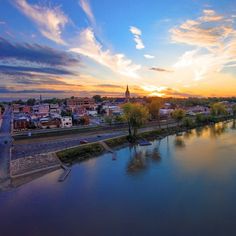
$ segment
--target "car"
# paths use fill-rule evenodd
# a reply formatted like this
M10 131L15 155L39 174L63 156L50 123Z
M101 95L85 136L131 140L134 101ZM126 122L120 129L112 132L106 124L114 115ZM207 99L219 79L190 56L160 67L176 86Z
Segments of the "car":
M97 135L98 138L103 137L101 135Z
M88 142L88 140L84 139L82 140L80 140L80 144L87 144Z

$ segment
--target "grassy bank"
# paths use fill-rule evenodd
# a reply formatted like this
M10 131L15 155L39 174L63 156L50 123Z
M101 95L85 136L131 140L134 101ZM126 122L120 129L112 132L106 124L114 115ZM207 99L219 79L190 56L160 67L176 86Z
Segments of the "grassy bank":
M93 143L91 144L87 144L72 148L57 152L57 156L59 157L62 162L67 163L74 163L72 162L82 161L89 158L100 155L101 154L104 152L104 148L98 143Z
M62 162L67 163L71 163L78 162L94 157L98 156L105 152L105 151L102 145L98 142L96 143L86 144L76 147L60 151L56 153ZM114 148L123 145L128 144L128 142L126 136L116 138L108 139L104 141L109 147Z

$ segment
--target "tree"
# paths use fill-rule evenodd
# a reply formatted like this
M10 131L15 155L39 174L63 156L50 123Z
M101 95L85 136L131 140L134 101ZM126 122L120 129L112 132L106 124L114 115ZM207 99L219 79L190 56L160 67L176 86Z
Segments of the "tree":
M29 98L26 103L27 103L28 106L32 106L35 105L36 101L34 98Z
M186 113L183 109L175 109L171 114L172 118L176 120L178 124L179 127L179 124L183 119L185 117Z
M96 103L101 102L102 102L102 99L100 95L94 95L93 98L94 99Z
M233 117L236 118L236 104L232 106Z
M127 103L123 105L124 116L126 121L127 121L129 130L129 135L130 137L135 139L137 136L137 131L147 120L149 116L149 113L147 107L137 103L133 104L129 103Z
M62 117L67 116L72 116L72 112L68 110L63 110L62 109L61 114Z
M89 116L85 115L84 116L80 118L79 123L82 125L88 125L90 122Z
M225 115L227 114L227 110L225 105L222 103L218 102L211 105L211 114L215 116Z
M188 128L189 128L193 127L194 123L192 119L189 117L184 117L183 120L183 125Z
M109 124L110 126L112 124L113 118L110 116L105 116L104 119L105 123Z
M124 116L120 115L116 115L115 117L114 115L114 122L117 123L122 123L126 120L124 120Z
M155 99L154 98L148 106L149 112L152 118L153 119L158 120L159 126L160 128L160 114L161 102L159 100Z

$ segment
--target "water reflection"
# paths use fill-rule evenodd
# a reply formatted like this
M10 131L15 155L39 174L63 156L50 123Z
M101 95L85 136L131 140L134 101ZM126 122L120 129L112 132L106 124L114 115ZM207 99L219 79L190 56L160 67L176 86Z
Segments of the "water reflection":
M153 162L159 163L161 160L161 156L159 151L160 141L158 141L157 144L154 141L154 147L152 146L144 148L145 147L140 147L134 146L130 151L130 158L127 165L127 171L130 172L136 172L141 171L147 169L150 165L150 161L155 161Z
M199 129L177 137L173 135L159 141L153 141L151 146L141 147L126 147L116 150L117 156L117 161L111 161L111 154L106 153L98 158L94 158L72 167L72 171L65 182L57 182L60 170L49 174L15 189L0 194L0 235L52 235L63 236L67 234L71 236L84 235L208 235L236 235L235 225L236 207L235 201L236 195L236 160L235 156L236 150L236 132L230 128L235 124L229 123L228 130L224 130L227 125L223 124ZM14 183L16 187L24 183L26 179L21 183ZM212 133L216 135L214 139L211 138ZM200 131L201 138L196 134ZM57 217L62 215L66 217Z
M186 145L184 140L183 137L179 136L176 136L175 141L174 139L174 144L176 148L182 148L180 149L185 148Z
M185 139L189 139L193 137L194 137L195 134L194 134L193 130L189 130L185 132L183 136Z
M220 136L226 132L228 127L228 123L224 122L219 123L215 124L212 126L210 126L210 137L212 138L216 138Z
M195 133L197 137L201 137L203 134L203 133L208 131L209 127L207 126L205 127L200 127L196 128Z

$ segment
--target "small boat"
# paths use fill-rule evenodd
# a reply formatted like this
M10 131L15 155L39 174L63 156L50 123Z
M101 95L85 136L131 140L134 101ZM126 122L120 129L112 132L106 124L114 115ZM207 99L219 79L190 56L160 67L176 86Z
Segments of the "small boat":
M139 140L139 145L142 146L148 146L152 144L148 141L146 140L141 140L140 142Z

